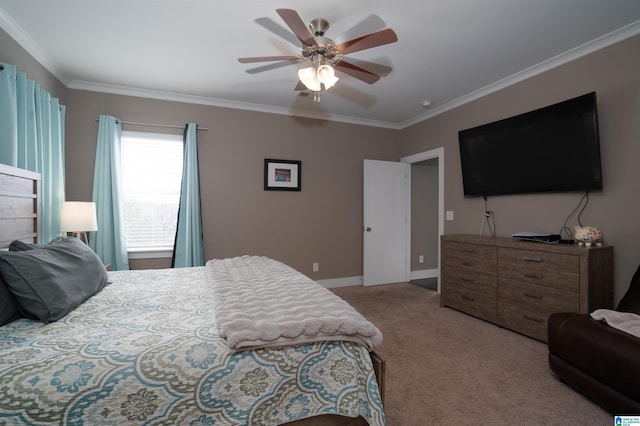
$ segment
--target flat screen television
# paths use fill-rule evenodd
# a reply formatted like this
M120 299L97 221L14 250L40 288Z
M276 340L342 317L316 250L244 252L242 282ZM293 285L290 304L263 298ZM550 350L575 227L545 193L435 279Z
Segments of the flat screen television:
M596 94L592 92L588 94L519 115L458 132L464 192L465 197L552 192L590 192L602 189L602 180Z

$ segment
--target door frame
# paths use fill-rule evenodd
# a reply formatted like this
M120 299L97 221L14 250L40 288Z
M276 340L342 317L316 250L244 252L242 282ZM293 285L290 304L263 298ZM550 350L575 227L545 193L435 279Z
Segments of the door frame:
M444 147L440 147L431 150L403 157L399 161L410 164L432 159L438 159L438 245L437 288L439 294L441 290L441 255L440 238L444 233L445 210L444 209ZM406 190L410 201L411 187L411 180L408 179ZM409 227L408 240L409 247L407 251L409 257L410 255L411 233ZM410 276L411 263L407 258L407 276ZM410 220L408 224L410 227Z

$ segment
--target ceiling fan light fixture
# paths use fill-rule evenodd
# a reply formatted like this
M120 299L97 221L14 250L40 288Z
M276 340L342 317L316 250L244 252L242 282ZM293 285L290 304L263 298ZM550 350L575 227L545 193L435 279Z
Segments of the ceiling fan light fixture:
M314 66L311 66L306 68L302 68L298 70L298 76L300 80L305 86L308 89L314 92L317 92L321 90L321 83L318 79L316 70Z
M300 80L305 86L308 89L314 92L317 92L321 90L323 84L326 91L333 86L339 79L335 75L334 68L327 64L325 64L318 67L317 70L314 66L298 69L298 76Z
M319 67L317 71L317 80L325 86L325 90L330 88L339 80L335 75L334 68L327 64L324 64Z

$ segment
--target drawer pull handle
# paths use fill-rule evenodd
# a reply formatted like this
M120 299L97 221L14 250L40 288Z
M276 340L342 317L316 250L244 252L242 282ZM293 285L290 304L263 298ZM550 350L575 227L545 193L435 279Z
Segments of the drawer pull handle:
M474 266L474 262L465 261L461 263L463 264L461 265L465 266L470 267Z
M543 277L542 274L528 273L524 273L524 276L528 278L539 279L541 279Z
M474 301L476 300L472 297L466 295L462 295L461 298L465 300L473 302Z
M474 253L475 251L475 249L468 247L463 247L461 251L465 253Z
M533 321L537 323L542 323L544 319L528 315L523 315L524 318L528 320Z
M461 280L466 282L473 283L475 282L475 279L474 278L462 277L461 276Z
M524 261L533 262L539 263L543 261L543 259L541 258L536 257L524 256L523 259Z
M524 293L524 296L530 298L536 299L538 300L542 300L543 298L543 296L541 295L537 295L529 293Z

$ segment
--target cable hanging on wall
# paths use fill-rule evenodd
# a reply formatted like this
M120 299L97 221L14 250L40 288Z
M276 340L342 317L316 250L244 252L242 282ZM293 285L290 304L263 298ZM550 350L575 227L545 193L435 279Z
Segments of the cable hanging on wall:
M482 235L484 231L485 223L490 231L490 236L495 237L495 216L493 211L488 210L487 205L487 197L483 195L484 201L484 210L481 228L480 231L480 235Z
M573 239L574 235L573 231L567 226L567 223L572 216L579 210L580 210L577 218L579 226L582 227L581 216L589 202L589 193L585 192L574 209L566 218L560 230L559 234L562 236L563 232L568 236L568 239Z

